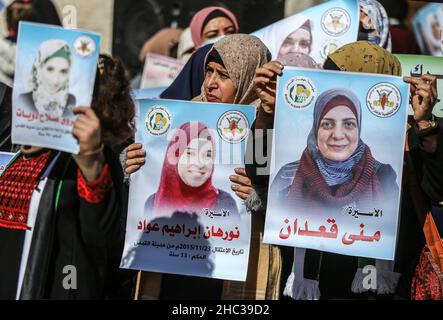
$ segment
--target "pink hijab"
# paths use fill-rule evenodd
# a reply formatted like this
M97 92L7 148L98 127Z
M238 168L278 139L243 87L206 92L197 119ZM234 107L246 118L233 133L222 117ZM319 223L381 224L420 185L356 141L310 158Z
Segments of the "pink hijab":
M232 21L237 33L239 30L239 26L237 20L235 16L232 12L225 8L216 6L210 6L212 7L207 7L197 12L194 16L190 24L191 33L192 35L192 39L194 43L196 48L199 48L202 44L202 34L203 24L208 16L215 11L220 11L224 13Z

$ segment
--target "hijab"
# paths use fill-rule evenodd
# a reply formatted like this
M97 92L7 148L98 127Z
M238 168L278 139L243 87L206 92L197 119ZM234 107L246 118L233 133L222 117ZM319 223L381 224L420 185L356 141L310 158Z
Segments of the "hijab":
M358 41L346 45L340 48L333 53L329 55L327 60L331 60L342 71L371 73L401 76L401 65L398 59L391 53L381 47L367 41Z
M272 59L277 59L279 51L287 37L292 33L304 26L309 25L311 30L311 25L310 21L308 17L301 14L297 14L280 21L277 23L271 25L266 32L264 36L263 41L268 47L272 55ZM311 43L312 41L312 32L311 34Z
M213 209L216 205L219 192L212 184L212 171L211 175L201 187L193 187L184 183L180 177L178 171L178 161L192 140L196 138L204 138L211 141L213 148L213 157L215 157L215 141L207 126L200 122L188 122L181 125L174 133L168 145L163 164L160 183L159 187L155 195L154 204L154 212L161 212L170 209L174 211L184 212L197 211L198 214L202 208ZM169 162L173 157L174 163Z
M254 36L245 34L234 34L225 37L214 44L213 47L206 57L204 66L208 63L208 58L213 50L217 51L228 73L230 78L233 82L236 92L233 104L254 105L259 105L259 98L255 91L254 84L255 70L270 61L271 57L267 48L260 39ZM194 100L206 101L204 88L202 86L201 95Z
M209 21L217 17L227 17L234 25L236 32L239 32L239 26L236 17L232 12L225 8L214 6L210 6L212 7L207 7L197 12L194 16L190 24L191 33L192 35L192 39L194 43L196 48L200 48L203 43L202 38L202 33L204 28ZM217 10L217 14L213 14L216 12ZM210 18L212 17L212 19L207 19Z
M187 100L191 100L200 94L204 80L205 60L206 56L211 49L213 45L209 44L198 49L187 62L175 80L166 90L161 93L160 98L164 99Z
M361 106L358 97L350 90L342 88L335 88L324 92L320 95L315 104L314 111L314 117L313 126L308 137L307 147L310 153L317 165L328 186L333 186L342 184L351 181L353 176L353 167L360 161L365 149L364 143L360 139L357 148L351 156L344 161L333 161L324 158L319 151L317 143L317 136L321 121L329 111L340 105L345 105L352 111L356 118L360 138L361 132Z
M389 51L391 51L392 47L390 31L389 18L385 9L378 1L374 0L359 0L360 10L362 11L369 17L378 33L378 36L370 35L366 32L359 32L359 40L367 40L380 46ZM365 26L360 26L366 31L370 30Z

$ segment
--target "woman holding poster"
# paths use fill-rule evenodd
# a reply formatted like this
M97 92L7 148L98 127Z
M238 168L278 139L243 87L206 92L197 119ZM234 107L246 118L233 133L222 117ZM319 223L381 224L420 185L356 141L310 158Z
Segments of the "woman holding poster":
M200 215L202 207L217 213L223 212L232 216L239 215L234 199L225 191L215 188L212 183L212 176L214 172L214 163L216 156L215 140L205 124L198 122L187 122L180 126L174 134L167 148L163 164L160 184L156 193L149 197L145 205L145 212L152 217L171 216L176 212L186 213L190 214L194 212Z
M362 122L360 101L356 95L348 89L336 88L323 92L316 101L314 109L314 119L312 128L308 137L307 146L300 160L286 165L281 169L273 183L271 192L275 197L280 198L283 205L292 208L303 208L308 212L326 213L332 208L342 208L353 202L359 210L372 210L383 203L384 195L392 196L398 194L398 189L395 172L389 164L382 164L373 158L370 148L361 140L361 130Z
M42 43L39 48L33 64L31 74L32 92L24 93L19 96L19 104L23 109L24 112L38 113L40 115L45 115L52 118L69 117L73 116L72 108L76 105L76 99L73 95L69 93L69 79L71 64L71 51L69 46L64 40L52 39Z
M413 201L418 195L417 191L410 193L403 187L402 194L400 227L398 234L398 245L394 261L364 259L312 250L295 248L293 266L295 272L287 271L289 275L284 294L295 299L313 299L364 298L363 293L370 294L363 284L364 275L362 271L365 266L373 265L377 272L377 287L374 294L381 295L395 295L407 299L411 298L411 284L413 276L414 263L422 250L422 264L418 266L414 284L417 292L428 292L432 285L423 281L423 265L429 265L429 251L423 251L422 230L416 219L415 205ZM411 83L412 105L415 114L410 119L410 127L407 140L410 147L410 154L414 162L414 171L419 172L419 183L425 194L424 210L429 210L431 203L439 203L443 197L443 182L440 173L443 169L443 153L440 142L443 135L443 131L437 121L432 121L432 110L437 100L436 77L431 75L425 75L420 78L405 78L405 82ZM399 61L383 48L365 41L361 41L344 46L329 56L324 65L324 69L342 71L400 75L402 70ZM277 75L282 74L283 67L277 62L272 62L256 71L257 90L262 102L255 124L256 129L268 129L273 127L275 96L272 92ZM267 164L257 163L245 167L255 187L267 184L266 177L258 174L260 168L264 168ZM368 179L372 190L377 190L375 176L379 181L384 180L378 174ZM266 135L254 137L254 144L264 143L268 140ZM361 128L361 123L357 122L358 116L351 112L349 118L355 118L356 127ZM320 116L315 117L321 123L324 119L320 112ZM317 128L314 123L314 132L317 132L317 143L319 142ZM385 171L390 172L389 168L385 167ZM283 262L283 270L287 269ZM272 77L265 75L273 73ZM439 273L432 270L434 275ZM342 147L338 144L338 151Z

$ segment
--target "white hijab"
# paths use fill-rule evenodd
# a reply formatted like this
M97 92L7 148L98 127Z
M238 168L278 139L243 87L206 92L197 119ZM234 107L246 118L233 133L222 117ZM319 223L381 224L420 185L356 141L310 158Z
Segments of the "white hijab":
M263 41L270 51L273 59L277 59L279 50L287 37L293 32L297 30L302 26L308 21L309 21L309 17L299 14L297 14L290 17L284 19L270 26L266 31L264 36ZM312 22L311 24L311 35L312 33Z

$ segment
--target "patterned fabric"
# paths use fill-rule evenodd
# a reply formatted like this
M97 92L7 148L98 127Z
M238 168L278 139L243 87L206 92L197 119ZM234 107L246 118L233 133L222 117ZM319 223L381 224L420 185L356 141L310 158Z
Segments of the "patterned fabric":
M100 176L96 181L90 182L86 181L81 172L78 168L77 177L77 187L79 196L85 200L90 203L97 204L103 201L107 193L113 186L113 181L109 169L108 164L106 164Z
M358 41L346 45L340 48L328 56L340 69L341 71L358 72L392 75L401 76L401 64L397 58L386 50L379 46L367 41Z
M342 207L357 200L359 208L371 207L375 203L383 198L381 185L375 169L375 161L370 151L369 147L366 146L362 158L352 169L353 178L350 182L341 185L336 188L335 192L328 186L319 171L308 150L306 149L301 157L300 164L293 182L290 188L288 196L293 206L309 206L305 209L313 210L316 205L323 207L317 208L321 210L325 206Z
M11 229L26 230L27 228L28 213L32 195L39 182L39 179L52 152L48 151L30 159L25 160L24 156L19 157L0 177L0 227Z
M419 262L416 268L412 283L411 298L414 300L443 300L443 274L435 262L430 251L428 247L426 246L421 253Z
M251 105L252 104L258 106L260 100L255 92L253 79L254 79L256 69L270 61L271 57L270 53L261 40L254 36L243 34L234 34L225 37L214 44L212 50L216 50L222 59L236 90L236 95L233 104ZM203 88L201 96L197 97L195 101L206 101ZM205 61L205 67L207 62L207 57Z

